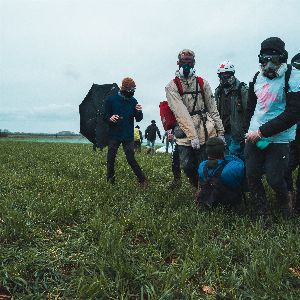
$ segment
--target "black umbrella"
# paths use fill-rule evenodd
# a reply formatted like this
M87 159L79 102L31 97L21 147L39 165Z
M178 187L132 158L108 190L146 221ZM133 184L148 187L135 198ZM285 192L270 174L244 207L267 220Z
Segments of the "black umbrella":
M80 133L84 136L97 147L101 149L108 145L108 124L105 122L103 117L104 115L105 102L108 97L117 94L119 90L118 84L114 83L112 84L105 84L103 85L93 84L87 95L79 106L80 122Z

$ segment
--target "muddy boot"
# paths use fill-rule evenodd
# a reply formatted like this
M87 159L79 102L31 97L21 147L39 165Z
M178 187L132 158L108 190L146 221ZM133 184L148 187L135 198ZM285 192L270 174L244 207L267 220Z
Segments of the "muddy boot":
M252 200L254 203L254 207L256 208L255 215L259 217L265 218L267 219L271 217L271 213L267 200L266 196L264 192L264 191L260 193L261 192L253 192L252 190L251 195Z
M107 182L112 185L116 184L115 183L115 176L111 176L113 177L107 177Z
M258 216L265 218L269 218L271 215L270 209L267 200L266 194L261 179L257 180L256 178L248 178L248 184L251 195L251 199L253 202L255 209L255 215Z
M174 178L172 182L168 185L168 189L172 190L180 188L182 183L181 180L181 178Z
M284 219L286 220L291 218L292 216L292 209L289 202L289 197L288 193L278 193L276 196L278 202L280 206L280 210L283 218Z
M295 204L294 209L295 207L295 213L298 215L300 215L300 192L298 189L295 199Z

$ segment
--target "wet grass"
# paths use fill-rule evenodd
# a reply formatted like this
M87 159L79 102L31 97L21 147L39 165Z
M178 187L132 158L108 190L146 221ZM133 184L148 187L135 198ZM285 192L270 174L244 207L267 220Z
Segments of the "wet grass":
M142 189L137 186L135 178L125 161L121 150L117 159L117 183L114 187L107 184L105 178L105 152L92 153L91 145L12 142L0 142L0 293L9 292L16 299L228 299L300 299L300 218L286 222L276 217L270 225L248 216L249 205L244 214L231 214L218 209L211 212L198 212L194 204L194 192L185 180L181 189L171 192L165 186L171 180L170 157L163 154L152 156L138 154L138 159L150 182L148 189Z

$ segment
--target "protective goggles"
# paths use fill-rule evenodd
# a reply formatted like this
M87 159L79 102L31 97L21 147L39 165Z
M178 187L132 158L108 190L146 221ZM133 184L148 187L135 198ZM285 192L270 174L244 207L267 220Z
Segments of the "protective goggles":
M194 67L195 63L195 60L193 56L187 55L183 55L178 59L180 60L176 63L179 65L184 65L186 64L192 66L190 67Z
M221 78L225 78L223 79L228 78L229 78L235 74L232 72L221 72L223 73L218 73L218 77Z
M272 63L277 65L283 62L284 58L284 56L282 55L271 55L261 54L257 56L259 57L259 63L263 64L267 64L268 62L272 62Z

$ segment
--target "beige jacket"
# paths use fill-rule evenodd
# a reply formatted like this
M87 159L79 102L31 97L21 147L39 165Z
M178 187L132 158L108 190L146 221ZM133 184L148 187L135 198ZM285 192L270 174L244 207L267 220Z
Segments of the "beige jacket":
M178 145L191 146L191 140L198 137L201 145L205 143L205 133L201 116L199 114L191 116L190 114L193 110L193 106L195 101L192 94L185 94L181 97L176 85L173 80L165 87L167 100L170 108L174 114L179 125L186 135L186 137L178 139L177 140ZM224 130L210 85L205 79L203 87L205 97L205 107L203 100L202 95L198 93L197 103L196 101L195 111L203 111L206 106L208 113L204 113L204 117L206 114L207 120L206 125L209 137L212 137L224 134ZM180 76L177 70L176 75L180 78L183 90L183 92L191 92L196 91L196 83L198 84L195 75L187 79ZM198 86L198 91L200 91L200 87Z

